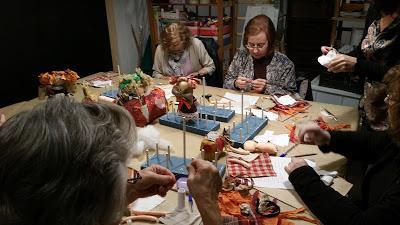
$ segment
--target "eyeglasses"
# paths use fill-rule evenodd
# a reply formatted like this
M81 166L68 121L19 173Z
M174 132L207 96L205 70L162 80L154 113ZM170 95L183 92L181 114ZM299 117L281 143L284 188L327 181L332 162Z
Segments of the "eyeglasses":
M247 49L252 50L256 49L258 50L262 49L266 46L268 46L268 42L266 42L264 43L255 44L251 43L247 43L245 46Z
M134 168L127 167L127 175L128 177L127 182L130 184L135 184L138 180L142 179L142 178L137 170L133 169Z

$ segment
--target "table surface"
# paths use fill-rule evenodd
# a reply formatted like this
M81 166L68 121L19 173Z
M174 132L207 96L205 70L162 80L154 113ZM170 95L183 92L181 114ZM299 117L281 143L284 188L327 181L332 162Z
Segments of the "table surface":
M340 123L346 123L351 125L350 130L356 130L358 125L358 112L357 108L314 102L310 102L311 106L305 114L299 114L288 119L283 122L277 121L269 121L268 124L260 133L261 134L268 130L274 131L274 134L280 134L289 133L285 125L287 124L300 123L306 121L315 119L320 116L320 108L323 107L327 109L335 115ZM333 153L324 154L320 152L316 146L301 144L292 151L288 153L288 157L295 155L311 153L317 153L313 156L303 157L315 161L318 167L327 170L337 170L340 174L344 174L347 160L343 156ZM263 188L258 189L280 200L281 211L290 210L304 205L294 190L287 190ZM183 156L183 148L182 131L161 125L156 120L153 124L160 133L160 137L173 143L171 150L171 155ZM8 118L24 110L29 109L46 101L36 98L29 101L22 102L5 107L0 109L0 113L4 114ZM198 135L186 132L186 138L187 150L186 154L188 158L194 157L198 159L200 151L200 144L203 136ZM171 190L165 198L168 199L155 209L157 210L169 211L176 206L177 193ZM343 195L347 193L352 185L341 178L336 178L332 187ZM212 95L211 99L220 98L216 95L224 95L226 92L237 93L236 91L212 87L205 87L205 92ZM145 156L143 156L131 160L130 165L138 169L145 160ZM82 87L79 84L77 90L73 97L79 101L83 98ZM240 121L241 115L237 114L229 123L221 123L220 130L232 124L233 121ZM103 88L90 88L91 93L97 95L105 91ZM200 97L202 92L202 85L193 91L195 96ZM160 80L154 80L157 85L166 84L166 81ZM82 79L82 80L101 75L101 72ZM280 154L290 147L278 148ZM309 224L308 222L302 221L293 221L297 224ZM327 123L338 123L330 119ZM218 162L224 162L226 158L222 158ZM150 156L155 151L150 150ZM254 94L245 93L251 95L258 95Z

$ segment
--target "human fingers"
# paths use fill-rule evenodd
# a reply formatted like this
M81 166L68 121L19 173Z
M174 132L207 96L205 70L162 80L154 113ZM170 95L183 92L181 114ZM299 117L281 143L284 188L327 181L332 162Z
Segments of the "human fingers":
M325 46L321 46L321 51L323 55L326 55L329 51L333 49L332 47Z
M157 165L152 165L154 166L149 167L149 173L147 174L150 184L163 185L168 187L176 183L175 177L172 173L172 172L165 168L161 166Z
M318 132L319 132L321 128L315 123L307 123L298 126L299 132L298 130L298 135L300 142L305 143L307 143L311 141L310 138L312 136L311 133Z

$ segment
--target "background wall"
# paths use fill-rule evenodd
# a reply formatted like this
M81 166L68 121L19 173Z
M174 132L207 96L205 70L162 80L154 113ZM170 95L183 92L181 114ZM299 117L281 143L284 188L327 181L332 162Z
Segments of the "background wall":
M150 34L150 30L149 26L146 0L106 0L107 10L109 21L113 21L115 30L110 29L111 40L116 40L116 46L113 46L113 56L114 66L119 65L122 72L127 73L133 72L138 65L138 51L133 38L132 27L133 27L138 38L139 38L140 26L144 27L142 37L139 41L142 41L142 53L144 52L147 41Z
M0 79L0 107L24 100L28 100L37 97L37 75L42 72L54 70L63 70L69 68L78 72L81 77L100 71L107 71L112 70L111 52L104 1L91 1L71 0L67 1L35 0L28 1L18 0L2 2L0 17L0 50L1 54L0 65L1 74Z

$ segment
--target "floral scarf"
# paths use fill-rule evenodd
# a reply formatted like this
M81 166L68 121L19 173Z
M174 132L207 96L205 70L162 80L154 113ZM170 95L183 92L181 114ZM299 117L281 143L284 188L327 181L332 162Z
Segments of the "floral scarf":
M400 16L399 16L393 20L392 23L381 32L380 25L380 19L376 20L372 23L368 29L368 32L361 45L361 49L367 59L370 60L380 62L387 60L391 51L395 46L396 41L399 37L400 20Z

